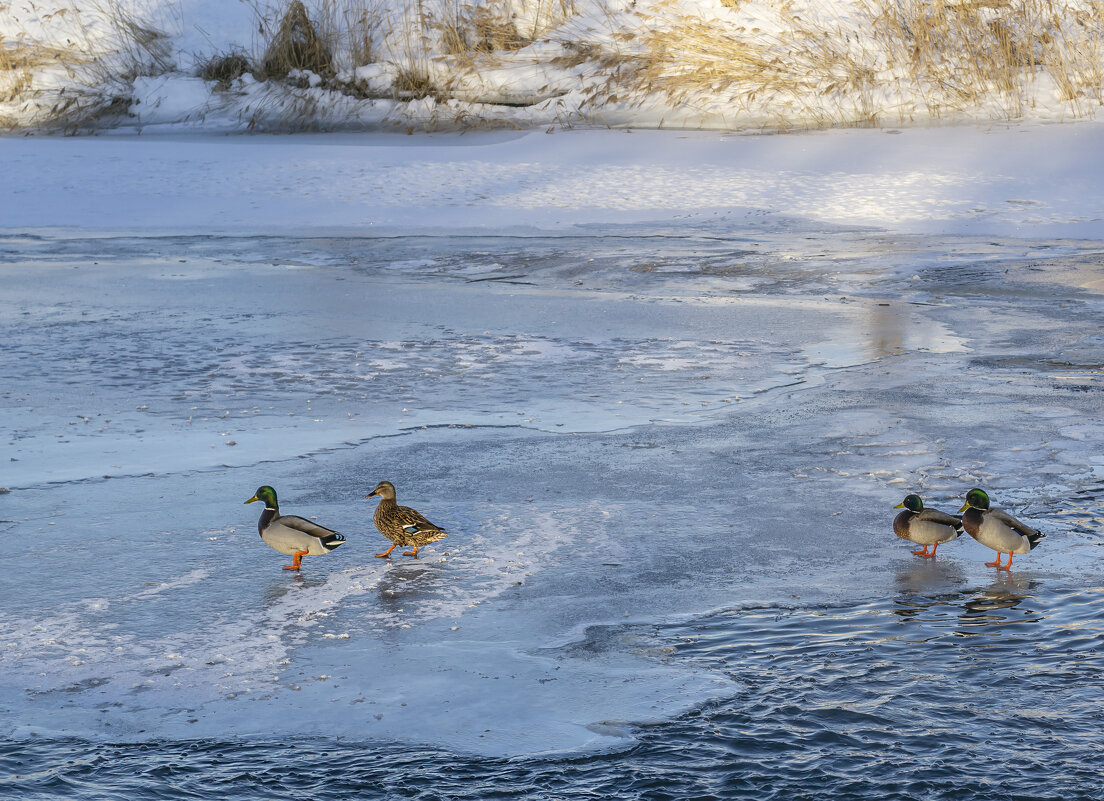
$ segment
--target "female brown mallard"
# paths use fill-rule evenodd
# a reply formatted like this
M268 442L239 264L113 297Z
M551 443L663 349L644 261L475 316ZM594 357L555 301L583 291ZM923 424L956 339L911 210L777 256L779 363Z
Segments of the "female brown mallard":
M367 497L379 496L381 500L374 514L374 522L377 529L394 544L385 552L375 555L380 558L388 558L396 546L413 547L413 551L403 553L418 558L418 549L424 545L441 540L449 535L412 508L397 505L395 487L390 481L381 481Z
M959 512L964 512L962 519L963 525L968 533L976 540L983 545L997 551L997 559L985 565L1007 570L1011 568L1013 554L1025 554L1034 549L1046 535L1039 531L1028 526L1003 510L990 506L990 500L987 493L977 487L967 493L964 504ZM1008 565L1001 564L1001 553L1009 553Z
M301 517L293 515L283 515L279 513L276 491L270 486L264 485L244 504L261 501L266 504L258 522L258 528L262 541L279 552L293 556L293 564L284 566L286 570L300 570L302 556L326 554L345 543L345 538L339 533Z
M934 509L925 508L922 500L917 494L908 494L902 502L894 507L906 509L895 517L893 524L894 533L900 538L922 545L924 549L911 551L916 555L927 558L934 557L938 545L954 540L962 533L963 526L960 518ZM931 553L927 552L931 545Z

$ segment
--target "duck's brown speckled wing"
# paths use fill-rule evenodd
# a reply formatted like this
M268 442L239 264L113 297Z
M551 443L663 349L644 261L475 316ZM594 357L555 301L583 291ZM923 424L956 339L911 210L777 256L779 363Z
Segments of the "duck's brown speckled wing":
M410 507L398 506L396 510L401 527L409 543L420 547L426 544L439 541L449 534L435 525L418 512Z
M374 522L382 534L391 541L404 546L420 546L441 540L449 534L435 525L414 509L407 507L381 503L374 516Z

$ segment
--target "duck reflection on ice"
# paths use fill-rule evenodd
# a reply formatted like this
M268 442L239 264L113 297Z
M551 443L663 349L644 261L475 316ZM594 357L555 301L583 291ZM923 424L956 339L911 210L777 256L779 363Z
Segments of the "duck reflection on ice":
M290 582L285 574L272 581L266 588L263 594L263 605L265 609L270 609L282 601L292 592L297 592L310 588L322 587L327 581L327 575L318 573L306 574L297 572L292 576Z
M428 595L439 583L437 579L440 575L440 571L431 566L404 564L395 566L385 572L378 581L378 592L380 600L386 607Z
M898 594L892 612L905 620L921 617L925 620L946 617L946 612L937 607L945 607L960 595L962 586L966 583L966 575L961 565L953 561L941 562L933 560L911 561L897 572L895 582Z

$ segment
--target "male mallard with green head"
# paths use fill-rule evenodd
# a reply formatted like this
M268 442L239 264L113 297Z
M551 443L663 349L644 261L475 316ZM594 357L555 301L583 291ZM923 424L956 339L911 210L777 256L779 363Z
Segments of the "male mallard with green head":
M272 548L281 553L294 556L293 564L284 566L284 570L300 570L302 556L326 554L346 542L345 538L339 533L301 517L293 515L280 515L276 492L271 486L264 485L258 488L254 496L243 503L265 502L265 508L259 517L258 528L261 539Z
M984 491L975 487L967 493L964 504L958 512L963 514L962 523L967 533L983 545L997 551L998 555L996 561L985 564L1000 569L1010 569L1013 554L1024 554L1034 549L1045 536L1041 531L1031 528L1003 510L990 507L990 499ZM1001 553L1009 553L1008 565L1001 565Z
M922 545L924 549L911 552L927 559L935 556L938 545L954 540L962 533L963 525L960 518L934 509L925 508L922 500L917 494L908 494L902 502L894 507L906 509L895 517L893 524L894 533L900 538ZM930 554L927 550L931 546Z
M441 540L449 535L412 508L397 505L395 487L390 481L381 481L367 497L377 496L381 499L374 513L374 522L377 529L394 544L387 551L375 555L380 558L388 558L396 546L413 547L413 551L403 553L418 558L418 549L424 545Z

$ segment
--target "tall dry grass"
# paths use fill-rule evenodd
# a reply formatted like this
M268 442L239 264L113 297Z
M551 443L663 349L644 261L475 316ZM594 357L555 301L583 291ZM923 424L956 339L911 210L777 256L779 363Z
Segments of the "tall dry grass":
M1092 116L1104 101L1104 0L858 0L821 4L816 0L722 0L723 6L691 0L641 0L632 8L611 9L603 27L591 13L574 29L575 0L305 0L251 0L259 23L252 51L216 54L203 74L227 88L243 71L306 90L320 84L291 71L308 69L322 77L321 87L360 97L390 97L398 100L476 98L485 90L507 96L495 77L484 84L482 76L501 66L520 64L519 50L553 32L565 49L543 66L586 77L593 115L608 105L652 104L678 113L682 125L695 114L735 126L806 127L891 124L913 120L1020 117L1038 103L1074 116ZM22 105L21 120L75 128L126 107L128 80L173 68L163 36L148 23L121 12L120 4L97 0L71 0L108 26L75 35L69 45L22 39L0 42L0 116ZM354 70L372 63L382 64L360 86ZM292 26L288 12L298 8L298 22Z
M1057 90L1075 116L1090 114L1100 104L1104 73L1104 1L1068 2L1061 0L858 0L847 26L818 13L816 4L773 3L772 33L739 25L740 0L731 0L732 19L687 14L685 6L672 1L641 14L635 50L627 53L605 89L609 94L664 98L671 105L707 110L727 106L733 113L784 127L871 124L906 121L920 117L939 119L959 115L1016 118L1045 93Z
M80 55L66 49L32 42L15 41L13 42L0 42L0 102L7 102L17 99L30 89L33 84L35 72L47 66L62 64L76 64L82 61Z
M0 129L37 128L75 132L92 125L105 115L122 113L129 105L129 82L139 75L155 75L174 67L165 36L147 22L106 0L88 0L40 15L44 39L36 40L19 31L9 40L0 41Z
M931 4L910 0L874 5L865 6L880 44L888 54L889 65L907 71L933 111L942 106L954 109L992 99L1011 117L1021 116L1037 89L1057 88L1062 98L1084 110L1086 101L1099 103L1104 64L1100 58L1104 41L1104 4L1098 0L1073 4L1055 0L963 0Z

